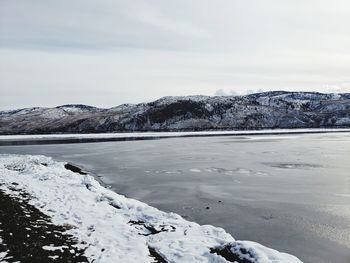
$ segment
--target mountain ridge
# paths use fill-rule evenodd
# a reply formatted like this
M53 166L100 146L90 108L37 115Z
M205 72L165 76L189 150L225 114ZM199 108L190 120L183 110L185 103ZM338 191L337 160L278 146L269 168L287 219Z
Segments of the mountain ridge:
M80 104L67 104L50 108L46 107L36 107L5 111L0 111L0 134L31 134L76 133L128 132L133 131L174 131L197 130L244 130L286 128L295 128L350 127L350 93L289 92L285 91L268 91L270 92L257 93L241 96L206 96L202 95L186 96L166 96L151 102L135 104L123 104L110 108L101 108Z

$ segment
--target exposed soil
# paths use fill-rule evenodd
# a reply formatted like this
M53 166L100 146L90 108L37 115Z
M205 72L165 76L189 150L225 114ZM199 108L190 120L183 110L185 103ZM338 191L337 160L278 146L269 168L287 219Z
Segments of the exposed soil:
M66 227L54 225L49 217L41 212L33 206L29 204L29 195L20 191L20 198L11 196L0 190L0 237L3 243L0 243L0 251L8 253L4 259L8 262L15 262L38 263L43 262L47 263L54 262L70 263L79 262L89 262L84 255L84 250L77 248L77 240L72 236L65 233L69 226ZM52 248L48 250L43 248L43 246L51 246Z

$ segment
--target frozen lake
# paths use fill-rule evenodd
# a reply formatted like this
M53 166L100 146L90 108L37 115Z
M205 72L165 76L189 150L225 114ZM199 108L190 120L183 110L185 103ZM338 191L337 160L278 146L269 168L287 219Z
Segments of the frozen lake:
M350 133L330 133L328 134L302 134L208 137L174 138L150 140L86 143L15 146L0 146L0 153L41 154L51 156L58 160L70 161L97 175L102 176L102 180L117 192L142 201L166 211L171 211L202 224L210 224L222 227L237 239L255 241L267 246L296 255L305 262L312 263L319 262L350 263Z

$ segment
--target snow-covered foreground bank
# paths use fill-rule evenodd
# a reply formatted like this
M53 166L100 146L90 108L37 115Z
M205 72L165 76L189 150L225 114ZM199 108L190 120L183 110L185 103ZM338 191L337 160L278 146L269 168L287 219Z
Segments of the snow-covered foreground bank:
M294 256L274 250L253 242L245 241L237 241L222 229L207 225L200 225L185 220L177 214L162 212L141 202L127 198L103 187L91 175L75 173L67 169L66 163L55 162L50 157L22 155L0 155L0 190L7 194L17 198L21 198L21 192L28 193L31 197L29 203L45 214L51 217L54 224L67 226L67 234L77 237L78 243L77 248L85 250L84 255L92 262L217 262L302 262ZM47 247L43 249L49 249L61 250L61 247ZM2 240L0 230L0 241L6 243L6 240Z

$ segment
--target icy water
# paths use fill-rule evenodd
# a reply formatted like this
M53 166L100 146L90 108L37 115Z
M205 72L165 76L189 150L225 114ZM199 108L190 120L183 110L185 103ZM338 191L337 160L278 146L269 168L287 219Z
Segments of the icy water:
M210 224L222 227L237 239L255 241L278 250L294 254L306 263L350 263L350 133L338 133L334 134L317 134L211 137L177 138L154 140L68 144L16 146L0 146L0 153L41 154L52 156L57 160L70 161L97 175L102 176L102 180L117 192L142 201L165 211L172 211L201 224Z

